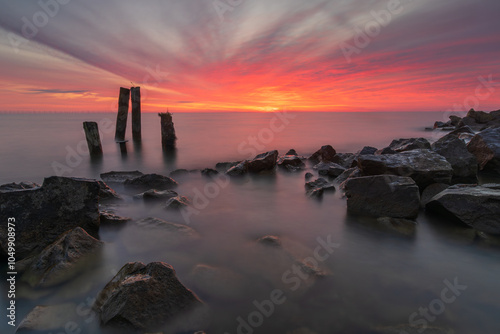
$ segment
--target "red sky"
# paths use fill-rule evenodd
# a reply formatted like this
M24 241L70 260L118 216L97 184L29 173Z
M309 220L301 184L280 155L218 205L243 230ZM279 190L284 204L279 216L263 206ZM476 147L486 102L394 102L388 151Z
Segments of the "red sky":
M242 1L240 5L232 6L226 0L201 2L196 0L168 1L147 6L139 2L93 0L82 3L52 0L52 7L43 8L37 3L4 2L0 19L0 111L116 111L119 87L142 86L143 112L174 111L271 111L285 108L292 111L424 111L465 110L471 107L482 110L500 109L500 54L500 5L498 1L446 0L438 1L363 1L359 0L325 1L278 0L271 3L260 0ZM494 82L488 86L480 82Z

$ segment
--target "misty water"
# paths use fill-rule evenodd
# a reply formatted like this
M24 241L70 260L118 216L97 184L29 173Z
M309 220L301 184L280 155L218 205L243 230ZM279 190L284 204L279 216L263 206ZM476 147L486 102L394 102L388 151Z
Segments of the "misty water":
M261 325L253 329L254 333L287 333L306 328L312 333L368 333L372 327L408 324L410 317L421 308L435 307L447 283L457 281L466 287L436 315L428 319L418 314L414 321L455 329L455 333L498 333L500 329L500 249L477 244L470 230L420 212L416 236L409 238L379 230L372 220L346 215L346 201L337 193L325 193L321 201L305 197L304 174L312 169L300 172L257 176L217 183L195 171L177 178L179 185L175 191L192 199L202 197L206 200L196 214L187 216L131 199L134 193L117 186L116 190L125 196L125 202L114 207L117 213L135 220L153 216L193 228L200 236L187 242L165 241L137 228L133 221L121 227L100 226L100 238L107 243L101 255L81 274L66 283L47 289L32 289L18 278L17 297L18 321L35 306L74 303L79 311L78 327L85 333L105 333L87 309L93 298L125 263L132 261L163 261L174 267L181 282L197 294L210 307L211 321L206 333L238 333L238 317L246 320L257 309L254 303L269 299L273 290L280 289L285 299ZM156 114L143 114L143 139L141 144L127 143L126 154L114 141L114 114L0 114L0 158L0 183L31 181L41 183L46 176L57 175L98 178L100 173L116 170L135 170L166 175L177 168L196 170L214 167L217 162L247 159L258 153L276 149L282 154L292 148L305 157L323 145L330 144L339 152L356 152L366 145L383 148L396 138L425 137L432 141L443 134L438 131L424 131L425 127L446 119L444 113L292 113L285 116L272 113L221 113L173 114L179 143L175 153L164 154L161 149L159 119ZM327 274L319 278L282 280L283 274L292 268L293 260L313 257L316 248L322 244L320 240L329 240L338 246L317 265ZM85 151L85 143L82 121L100 122L104 156L102 160L92 161ZM227 282L216 282L210 285L192 273L199 263L231 271ZM276 235L282 240L284 252L255 242L264 235ZM14 332L3 320L0 324L0 333ZM2 280L2 309L6 304L6 283Z

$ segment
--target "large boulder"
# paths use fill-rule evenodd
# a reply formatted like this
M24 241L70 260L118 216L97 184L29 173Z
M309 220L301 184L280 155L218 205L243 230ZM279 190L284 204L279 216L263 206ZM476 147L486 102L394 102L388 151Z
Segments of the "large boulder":
M274 150L269 152L263 153L256 156L255 158L248 162L248 172L253 173L259 173L274 170L276 166L278 157L278 151Z
M476 123L483 124L485 124L494 120L496 120L495 119L494 115L487 113L483 111L475 111L474 109L470 109L466 117L469 117L474 119Z
M476 156L481 170L492 171L500 174L500 128L490 128L492 129L487 129L476 134L469 143L467 147L469 151Z
M53 243L45 248L39 255L35 257L31 264L27 269L22 278L23 280L28 282L32 287L48 287L56 285L63 282L77 274L83 267L85 260L102 248L104 243L94 238L87 233L80 227L77 227L63 234Z
M352 214L377 217L414 218L418 215L420 204L420 199L419 188L411 178L391 175L380 175L378 176L373 176L354 178L348 180L345 185L348 212Z
M176 181L169 177L161 175L155 174L147 174L131 179L125 180L124 185L130 188L135 188L165 190L173 188L178 185Z
M445 136L432 144L433 151L443 156L451 165L453 169L453 179L459 182L471 182L476 183L477 179L478 163L476 157L468 151L467 146L462 140L455 136Z
M403 176L408 176L412 178L422 190L429 185L435 183L450 183L453 175L453 168L446 158L430 150L424 149L418 149L395 154L377 155L366 155L358 157L358 166L363 176L379 175L384 174L389 174Z
M6 254L6 236L9 217L15 217L16 241L16 258L20 260L34 254L40 253L44 248L52 243L63 233L76 227L80 227L96 238L98 237L99 223L99 211L98 202L100 187L98 181L83 179L53 176L45 179L41 187L32 189L0 193L0 254Z
M401 139L393 140L389 146L393 151L398 152L403 152L418 149L431 149L431 145L427 139L423 138L405 138Z
M177 331L199 329L200 321L194 317L189 318L198 309L203 306L203 302L191 291L184 286L178 279L172 266L162 262L153 262L146 265L140 262L126 264L104 288L98 295L93 307L96 312L103 326L126 331L157 331L164 330L174 323L178 323L180 317L191 320L192 324L184 323L184 328L176 328Z
M325 162L335 162L336 151L335 150L331 145L324 145L317 151L310 156L308 159L314 163Z
M475 186L471 185L456 185L445 190L436 195L426 206L426 210L460 221L482 232L493 234L500 234L500 187L496 185Z
M249 161L248 160L244 160L236 165L229 168L226 172L227 175L232 176L242 176L248 173L248 165Z
M296 155L288 155L287 153L287 155L280 157L277 164L281 168L283 168L290 171L294 171L302 169L306 166L300 157Z

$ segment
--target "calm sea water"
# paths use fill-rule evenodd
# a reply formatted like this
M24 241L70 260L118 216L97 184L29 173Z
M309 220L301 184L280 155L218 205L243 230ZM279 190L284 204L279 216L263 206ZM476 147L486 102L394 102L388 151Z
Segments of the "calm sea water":
M230 182L219 189L198 214L192 215L188 221L178 214L134 202L129 192L124 205L116 208L118 213L137 219L153 216L192 227L202 236L194 242L177 244L152 241L151 236L135 229L131 223L120 229L101 228L100 237L107 244L101 258L79 278L52 289L35 290L18 281L18 316L22 317L37 305L73 303L82 310L123 265L130 261L164 261L174 266L181 281L210 305L213 319L207 333L237 333L238 317L245 319L257 309L252 302L268 299L273 289L281 289L287 298L253 333L291 333L300 328L307 328L312 333L367 333L368 328L408 323L411 316L420 323L453 328L456 333L499 333L500 291L498 280L500 276L500 250L477 245L467 229L451 226L422 212L418 219L418 230L414 238L405 238L377 230L371 221L347 216L345 200L337 194L325 194L322 201L307 199L304 192L304 173L293 174L280 173ZM340 152L354 152L366 145L382 148L395 138L422 136L434 140L436 133L423 131L436 120L444 120L441 113L295 113L287 117L274 114L237 113L201 114L173 114L178 138L178 148L175 154L162 154L159 121L156 114L143 114L143 140L141 146L128 141L125 154L114 141L114 114L0 114L0 182L27 181L42 182L44 176L59 175L98 178L100 173L112 170L137 170L166 174L177 168L198 169L214 166L216 162L244 159L255 153L277 148L282 154L292 147L304 156L329 143ZM291 284L280 279L291 266L290 258L256 244L255 239L267 234L278 235L293 258L302 259L312 256L320 238L336 243L340 246L319 265L329 275L317 280L300 280L300 287L294 291ZM86 153L82 121L97 121L101 124L104 159L93 162ZM231 270L241 284L234 284L201 282L191 271L199 263ZM180 185L176 191L191 198L206 190L207 180L197 172L178 178ZM439 303L446 279L468 287L450 304ZM83 332L100 333L96 322L84 312L80 312L79 325ZM4 318L0 323L0 333L12 333ZM422 307L434 310L427 319L419 313ZM6 294L2 293L2 308L6 301Z

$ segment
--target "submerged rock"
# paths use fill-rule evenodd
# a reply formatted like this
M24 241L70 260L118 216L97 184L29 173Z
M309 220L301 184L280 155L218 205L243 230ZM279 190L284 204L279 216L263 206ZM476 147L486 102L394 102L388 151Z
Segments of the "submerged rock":
M26 190L35 188L39 188L40 186L39 184L31 182L21 182L19 183L12 183L4 184L0 186L0 192L9 192L13 191Z
M103 181L96 181L98 182L100 187L99 196L99 200L101 203L104 202L119 201L124 199L119 195Z
M269 152L263 153L256 156L255 158L248 162L247 169L248 167L248 172L253 173L259 173L267 171L271 171L275 169L277 163L278 155L278 151L274 150Z
M323 146L309 157L309 160L315 163L324 162L335 162L336 151L335 150L331 145L327 145Z
M176 196L167 200L166 204L164 206L165 209L169 209L178 210L186 207L190 205L190 201L187 197L183 196Z
M467 147L470 152L476 156L481 170L490 171L500 173L500 128L491 128L478 133L472 138Z
M45 248L38 256L34 258L31 264L27 269L22 278L23 280L28 282L32 287L48 287L56 285L65 281L77 274L82 269L81 265L84 260L97 251L101 249L104 243L92 237L80 227L76 228L63 234L53 243Z
M123 183L127 180L129 179L133 179L141 176L145 174L139 171L112 171L110 172L100 174L101 179L106 183Z
M453 175L453 170L451 164L442 156L430 150L422 149L417 149L400 153L388 155L370 155L360 156L358 160L358 165L363 176L388 174L411 177L422 190L429 185L435 183L450 183Z
M151 189L139 194L138 194L134 196L134 199L143 199L145 203L146 202L151 202L162 201L178 196L178 193L172 190L161 190Z
M235 162L223 162L217 163L215 167L217 169L215 170L220 170L226 172L231 168L235 166L236 166L242 162L243 161L237 161Z
M476 183L477 181L478 163L476 157L468 151L467 146L462 140L454 136L446 136L433 143L432 146L433 151L443 156L451 165L453 169L453 179L461 183L469 182Z
M32 309L20 323L16 332L22 333L26 332L27 333L33 332L40 333L50 332L59 333L65 333L69 327L68 324L77 323L79 319L77 312L78 306L72 303L58 305L38 306Z
M169 175L171 178L180 176L184 176L189 174L189 171L186 169L177 169L169 173Z
M257 239L257 242L262 244L265 245L275 247L280 247L282 246L281 241L278 237L270 235L266 235Z
M429 212L433 212L439 214L458 220L482 232L494 234L500 234L500 190L490 187L467 185L457 185L448 188L435 196L432 200L427 203L426 208Z
M153 262L146 265L140 262L126 264L98 295L94 307L103 326L124 330L152 331L157 330L162 330L175 322L179 322L179 317L184 317L184 321L175 325L177 331L198 329L204 321L200 316L193 316L193 312L204 305L202 301L179 281L172 266L162 262ZM188 318L193 323L187 323Z
M20 260L33 254L39 253L47 246L54 242L63 233L76 227L81 227L94 237L98 237L99 223L99 215L98 200L100 187L97 181L84 179L61 177L54 176L45 179L41 187L28 190L23 190L4 193L0 193L0 235L6 235L9 216L16 218L16 258ZM6 237L0 237L0 254L6 252Z
M133 179L129 179L124 182L125 186L131 188L137 188L150 189L165 190L173 188L178 185L176 181L171 178L162 175L154 174L146 174Z
M415 183L411 178L391 175L381 175L377 176L373 176L354 178L348 180L345 186L348 212L352 214L379 217L410 218L415 218L418 214L420 203L419 189Z
M201 171L201 175L208 177L210 177L220 174L218 173L220 172L215 169L207 168L202 170Z
M410 237L415 235L417 226L416 222L412 220L401 218L383 217L376 219L379 227L390 232L396 233L402 235Z

